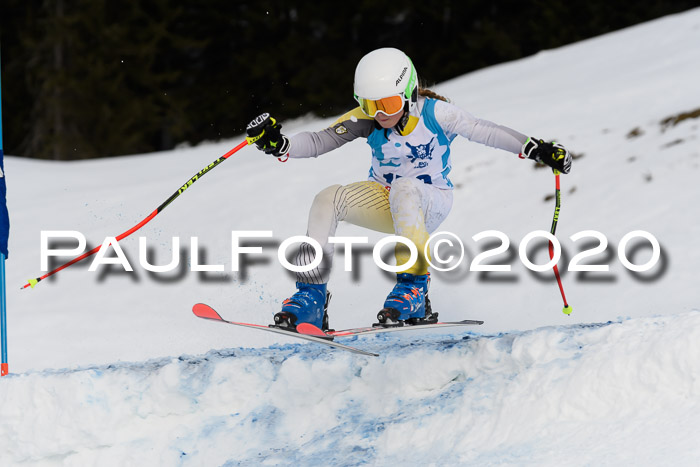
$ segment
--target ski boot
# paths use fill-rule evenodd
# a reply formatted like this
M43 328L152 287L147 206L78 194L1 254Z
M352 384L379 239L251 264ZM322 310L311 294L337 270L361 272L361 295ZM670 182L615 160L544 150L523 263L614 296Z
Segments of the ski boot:
M384 308L377 315L378 323L374 326L391 327L409 325L429 324L437 322L438 313L433 313L428 294L430 275L414 275L405 273L397 275L397 283L392 291L388 296L384 304Z
M298 290L294 295L283 302L282 310L274 316L274 326L291 330L295 330L297 324L304 323L309 323L314 325L325 331L329 329L327 309L332 294L327 289L327 284L310 284L298 282L296 284Z

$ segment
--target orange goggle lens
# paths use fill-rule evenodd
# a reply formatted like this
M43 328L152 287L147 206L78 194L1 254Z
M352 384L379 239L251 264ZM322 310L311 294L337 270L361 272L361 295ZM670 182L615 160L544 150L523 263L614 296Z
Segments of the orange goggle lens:
M400 112L404 106L404 101L403 97L399 95L393 96L375 100L371 99L367 99L356 96L356 99L360 105L361 110L369 117L375 117L378 112L382 112L388 116L394 115Z

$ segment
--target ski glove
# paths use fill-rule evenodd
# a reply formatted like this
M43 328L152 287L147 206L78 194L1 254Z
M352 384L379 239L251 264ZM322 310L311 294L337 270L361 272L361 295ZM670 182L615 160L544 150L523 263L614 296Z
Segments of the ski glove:
M566 174L570 173L572 162L572 156L561 144L554 142L546 142L541 139L529 138L523 146L522 151L523 156L549 166L554 170Z
M256 144L258 149L279 158L284 156L288 153L290 145L289 139L280 133L281 125L267 113L263 113L248 124L246 131L248 144Z

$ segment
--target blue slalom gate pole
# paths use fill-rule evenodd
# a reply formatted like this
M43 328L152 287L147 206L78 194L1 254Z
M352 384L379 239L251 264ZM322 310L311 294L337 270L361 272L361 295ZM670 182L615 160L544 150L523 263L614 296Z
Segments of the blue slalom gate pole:
M6 198L6 187L4 175L4 164L2 134L2 105L1 82L1 72L0 74L0 341L1 351L0 376L5 376L9 373L7 351L7 330L6 307L6 285L5 262L7 254L7 243L9 235L9 217L7 213Z
M5 261L6 259L4 254L0 252L0 317L1 337L2 341L1 346L2 360L0 372L0 376L4 376L8 374L9 370L7 352L7 334L6 305L6 288L5 265Z

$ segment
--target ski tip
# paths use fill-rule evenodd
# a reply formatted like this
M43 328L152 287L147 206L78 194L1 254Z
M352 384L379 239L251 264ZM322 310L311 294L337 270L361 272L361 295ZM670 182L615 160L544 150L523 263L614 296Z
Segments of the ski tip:
M223 321L223 318L211 307L202 303L198 303L193 306L192 311L196 316L201 318L214 320Z
M297 332L308 335L320 337L329 337L325 332L316 326L312 324L308 323L301 323L296 326Z

